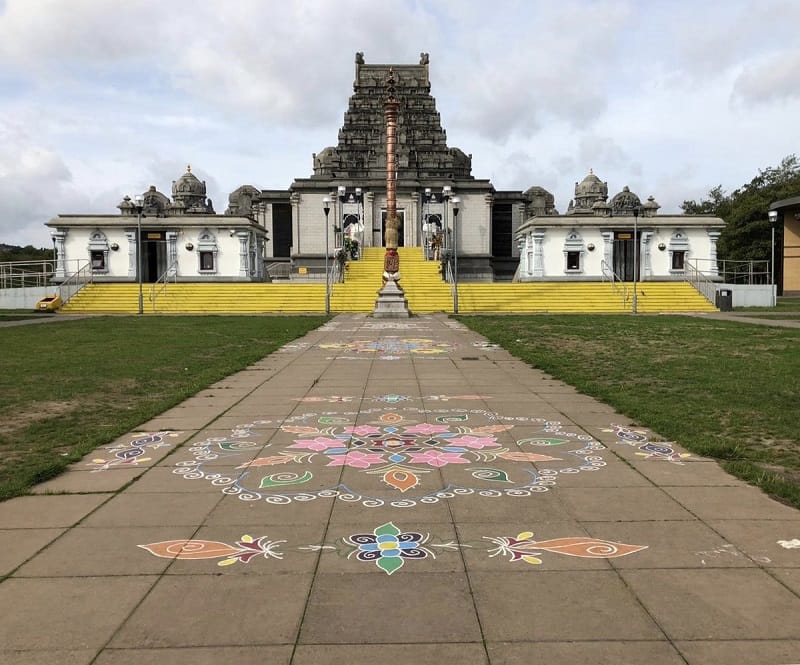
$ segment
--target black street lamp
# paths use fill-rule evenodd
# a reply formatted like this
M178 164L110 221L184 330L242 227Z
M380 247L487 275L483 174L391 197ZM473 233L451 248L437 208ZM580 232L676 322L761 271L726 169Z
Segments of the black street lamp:
M454 268L453 281L454 279L454 313L458 313L459 309L458 298L458 269L457 260L458 228L457 221L460 208L460 199L457 195L452 198L453 218L453 246Z
M329 241L328 220L330 209L330 199L327 197L323 197L323 210L325 217L325 270L326 280L325 303L325 313L330 315L330 276L328 263L329 247Z
M134 199L134 207L137 213L137 241L136 245L137 265L138 297L138 314L143 315L143 292L142 269L142 235L141 222L143 215L144 204L142 195L136 195Z

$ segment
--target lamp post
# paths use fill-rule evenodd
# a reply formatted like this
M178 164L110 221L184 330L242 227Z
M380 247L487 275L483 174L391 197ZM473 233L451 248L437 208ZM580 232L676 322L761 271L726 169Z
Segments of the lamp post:
M358 207L359 229L360 240L359 251L358 253L360 258L363 251L364 245L364 232L365 228L363 202L363 192L362 188L358 187L355 190L356 200Z
M458 237L457 228L458 230L457 221L459 212L460 198L456 196L452 197L453 219L453 246L454 268L454 273L453 277L454 283L454 313L458 313L459 309L458 302L458 277L457 254Z
M634 221L634 265L633 286L632 309L632 314L637 314L638 301L637 300L637 281L639 265L639 250L638 227L639 206L635 206L633 209Z
M443 229L443 235L444 247L445 249L449 247L448 236L449 232L447 220L447 205L452 193L452 187L445 185L442 189L442 203L443 217L442 221Z
M141 222L144 204L142 195L136 195L134 199L134 206L137 212L137 241L136 245L137 263L138 300L138 314L143 315L143 291L142 268L142 235Z
M325 313L330 315L330 278L328 262L329 248L329 239L328 220L330 209L330 199L327 197L323 197L323 210L325 217L325 270L326 280L325 303Z
M778 217L778 210L769 210L768 215L771 228L771 279L772 299L771 297L772 306L775 307L777 303L776 302L777 291L775 283L775 228Z
M424 255L426 260L430 260L431 256L431 232L429 219L430 215L431 188L425 188L423 195L423 222L422 226L424 249L425 247Z

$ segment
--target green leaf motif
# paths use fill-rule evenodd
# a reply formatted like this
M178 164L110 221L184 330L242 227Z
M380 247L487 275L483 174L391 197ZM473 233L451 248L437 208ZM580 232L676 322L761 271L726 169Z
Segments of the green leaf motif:
M472 476L477 479L498 482L511 482L506 472L500 469L488 468L476 468L472 470Z
M403 566L404 562L400 557L382 557L376 561L377 566L383 570L389 575L390 575Z
M435 419L437 423L448 423L463 422L468 420L468 414L459 414L458 415L446 416L440 416Z
M345 425L350 424L350 420L346 418L341 417L323 416L318 419L319 423L327 425Z
M313 474L307 470L301 477L294 473L278 473L263 477L260 484L261 489L278 486L301 484L307 482L313 478Z
M528 439L523 439L516 442L519 444L529 444L539 446L550 446L561 445L569 442L568 440L551 438L530 438Z
M389 535L396 536L401 533L399 529L391 522L389 522L377 527L374 531L375 536Z

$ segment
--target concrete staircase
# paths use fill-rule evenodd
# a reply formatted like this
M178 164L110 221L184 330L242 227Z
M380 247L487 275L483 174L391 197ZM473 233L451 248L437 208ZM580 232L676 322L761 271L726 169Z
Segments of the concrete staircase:
M260 313L314 313L325 312L325 284L222 283L172 283L156 297L155 306L149 299L150 285L145 285L143 303L144 313L208 314L217 313L255 314ZM117 313L134 314L138 312L138 284L104 284L94 283L88 285L72 298L60 311L67 313Z
M198 314L319 313L325 311L325 283L178 283L170 285L157 296L155 304L150 301L150 284L144 285L144 313ZM631 313L632 284L627 284L627 299L609 283L596 282L475 283L461 282L459 286L459 312L465 314L498 313ZM399 248L401 280L412 314L454 311L450 285L441 279L438 261L425 261L420 247ZM344 282L332 285L331 312L373 312L378 290L382 287L384 248L365 248L360 260L347 262ZM712 312L717 310L687 282L645 282L637 284L638 312L643 313L678 312ZM60 311L67 313L102 313L135 314L138 310L138 285L134 283L95 283L87 286L70 300Z
M401 285L405 292L412 314L452 311L453 303L449 284L442 280L438 262L425 260L421 248L413 247L402 247L397 250L400 257ZM383 264L385 248L364 248L360 260L348 262L345 272L345 281L334 285L331 300L331 311L336 312L372 312L382 283Z
M610 283L596 282L530 282L526 283L459 283L459 313L467 314L478 313L629 313L632 309L632 283L627 284L627 299L623 298L622 290L615 290ZM646 282L637 284L637 311L641 313L682 312L712 312L718 310L687 282Z

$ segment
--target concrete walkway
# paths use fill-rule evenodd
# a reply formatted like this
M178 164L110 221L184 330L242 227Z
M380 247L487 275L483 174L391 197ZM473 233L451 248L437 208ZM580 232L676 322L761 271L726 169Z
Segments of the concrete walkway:
M697 458L631 423L608 407L529 367L442 315L395 321L341 315L323 328L217 384L89 457L65 474L36 488L37 494L0 503L0 617L0 662L18 665L195 665L437 663L522 665L529 663L691 665L783 665L800 662L800 514L726 474L713 461Z

